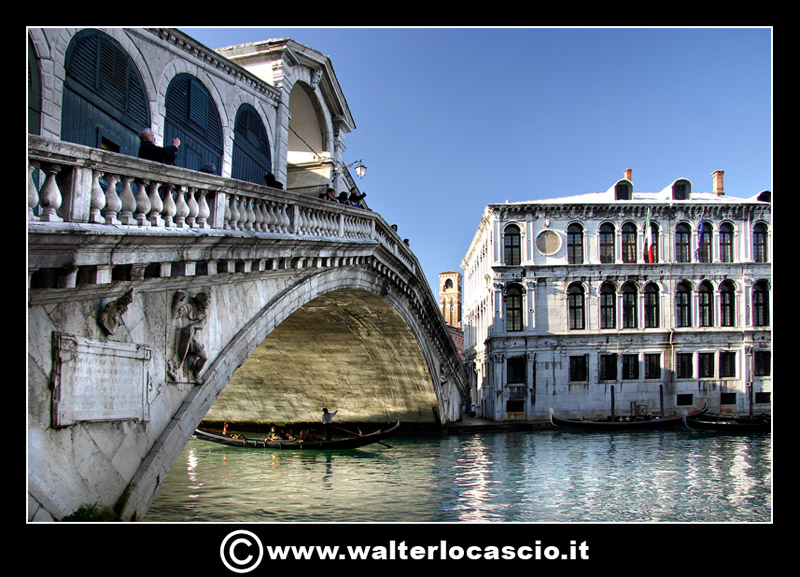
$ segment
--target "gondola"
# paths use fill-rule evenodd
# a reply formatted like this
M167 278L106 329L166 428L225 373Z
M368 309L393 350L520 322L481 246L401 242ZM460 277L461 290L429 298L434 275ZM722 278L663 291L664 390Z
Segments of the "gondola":
M746 433L771 432L771 419L767 417L741 417L703 416L699 418L695 416L686 415L685 419L685 423L689 428L699 430L732 433Z
M198 429L195 430L194 437L198 439L236 447L285 450L336 450L353 449L380 442L384 439L396 433L400 427L399 418L396 423L387 429L383 429L367 434L329 440L308 441L272 440L225 436L212 433Z
M653 430L664 429L678 426L684 423L684 416L636 418L613 420L607 418L603 420L569 419L556 417L551 408L551 423L556 427L576 428L586 430L606 431L611 430ZM707 411L707 404L701 409L692 411L687 414L693 417L701 415Z

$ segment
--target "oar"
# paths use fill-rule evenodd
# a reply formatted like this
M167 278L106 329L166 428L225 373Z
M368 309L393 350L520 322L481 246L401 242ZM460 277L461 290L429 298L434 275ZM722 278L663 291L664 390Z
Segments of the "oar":
M336 425L332 425L333 427L349 434L352 435L360 437L364 436L364 435L350 431ZM387 444L380 441L375 441L378 443L388 448L393 448L392 446Z

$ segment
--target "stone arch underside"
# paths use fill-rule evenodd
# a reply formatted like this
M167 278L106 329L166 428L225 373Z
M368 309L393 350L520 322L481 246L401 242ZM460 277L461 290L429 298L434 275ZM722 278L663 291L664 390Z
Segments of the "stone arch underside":
M436 421L437 399L425 358L412 331L402 316L385 298L365 290L348 288L327 293L305 304L282 321L257 347L236 371L205 417L205 422L223 422L253 425L276 423L319 422L323 406L338 411L337 422L391 422L399 417L401 421L423 423Z

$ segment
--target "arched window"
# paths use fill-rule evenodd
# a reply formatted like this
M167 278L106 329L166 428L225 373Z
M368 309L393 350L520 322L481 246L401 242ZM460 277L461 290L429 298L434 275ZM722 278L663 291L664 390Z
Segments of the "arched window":
M698 291L698 300L699 326L704 327L711 327L714 323L714 313L713 288L710 283L706 281L700 284Z
M170 83L166 95L165 120L165 142L171 142L174 137L180 138L181 144L176 165L195 170L210 164L214 165L214 173L220 175L223 150L222 127L220 117L210 93L198 79L187 73L177 74Z
M733 243L734 234L733 227L730 223L724 223L720 225L719 232L719 260L722 262L733 262L734 258L733 249L734 244Z
M615 230L613 225L609 223L605 223L600 226L599 233L600 261L602 263L615 263L615 252L614 248L615 238Z
M521 236L519 227L515 225L510 225L504 229L504 263L507 265L519 265L521 262Z
M713 227L712 223L702 220L698 232L698 242L697 261L703 263L712 263L712 249Z
M41 86L41 78L38 61L33 43L29 36L28 41L28 133L37 135L40 133L41 115L42 109Z
M581 225L573 223L568 227L567 231L568 261L569 264L583 264L584 260L583 253L583 229Z
M753 262L768 262L768 252L767 231L766 226L762 223L757 223L753 228Z
M607 282L602 284L600 291L600 329L612 329L616 328L616 288L613 283Z
M724 327L734 327L736 323L735 287L732 281L726 280L721 283L720 288L720 325Z
M585 328L585 292L581 283L572 283L568 289L568 321L570 330L581 330Z
M522 298L522 289L517 285L512 285L508 287L505 296L506 320L506 331L519 331L523 330Z
M237 179L264 185L266 173L272 172L271 154L267 132L255 108L248 104L244 104L239 108L235 122L232 161L232 169L231 176Z
M659 308L660 295L659 286L651 282L646 285L644 291L645 323L645 328L658 328L660 325L660 306Z
M66 53L65 62L65 75L62 106L61 139L66 141L134 156L138 155L139 142L138 131L150 125L150 112L142 78L132 59L116 40L104 32L93 29L79 31L72 39Z
M689 284L682 280L677 287L675 300L676 316L676 327L691 327L691 288Z
M753 318L752 322L753 326L769 326L770 322L769 297L767 283L762 280L754 284L752 291L752 304Z
M675 261L681 263L686 263L690 262L691 229L687 223L680 223L676 226L675 239Z
M622 259L624 263L635 263L637 259L636 253L637 249L637 243L636 238L637 232L636 227L633 223L627 222L622 227Z
M637 328L638 324L637 320L638 314L638 308L637 304L638 296L638 291L636 285L633 283L629 282L622 286L622 318L623 328Z

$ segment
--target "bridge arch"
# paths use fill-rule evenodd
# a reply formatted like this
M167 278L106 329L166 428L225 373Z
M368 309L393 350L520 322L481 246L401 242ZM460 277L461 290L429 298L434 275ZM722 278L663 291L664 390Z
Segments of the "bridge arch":
M340 420L360 422L388 422L400 417L403 422L432 422L438 417L436 379L440 371L435 360L425 353L419 341L425 337L402 301L380 295L382 287L358 274L343 279L340 271L319 274L310 291L300 286L282 296L255 322L260 326L251 333L247 331L233 341L225 354L237 359L246 357L229 378L227 371L215 385L224 387L204 418L209 421L263 424L271 422L318 422L322 406L338 409Z
M129 484L115 508L123 519L140 519L195 428L203 420L239 420L254 424L285 421L298 422L319 420L323 405L341 411L337 419L354 422L385 422L397 419L419 423L451 420L460 410L461 367L450 364L455 357L448 332L438 332L443 323L429 323L428 309L412 287L376 255L353 258L354 262L336 267L286 272L292 278L279 290L259 290L257 278L240 290L253 298L264 293L247 320L240 317L232 322L239 327L218 340L209 335L209 362L199 374L199 382L187 396ZM234 285L226 284L209 287L209 332L224 333L223 329L211 329L228 319L227 292ZM342 335L352 339L346 345L360 347L362 358L372 362L352 365L345 345L335 350ZM313 334L318 339L304 351L295 351ZM328 359L309 359L325 350ZM301 370L293 370L301 361L309 365ZM349 307L338 307L344 301Z

